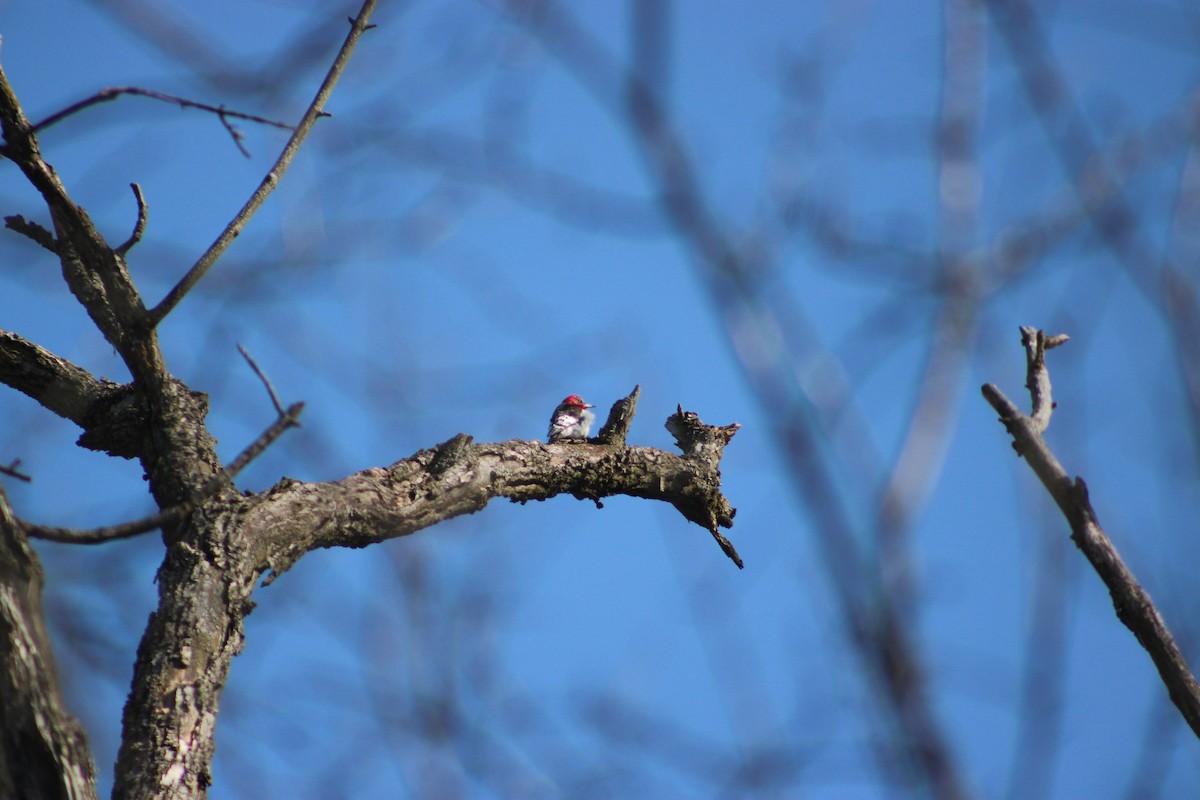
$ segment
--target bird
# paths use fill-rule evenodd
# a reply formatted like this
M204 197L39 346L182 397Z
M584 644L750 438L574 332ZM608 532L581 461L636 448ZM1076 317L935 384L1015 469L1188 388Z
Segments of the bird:
M554 443L563 441L587 439L595 415L589 410L595 406L585 402L580 396L573 394L568 396L557 406L552 415L547 436L549 443Z

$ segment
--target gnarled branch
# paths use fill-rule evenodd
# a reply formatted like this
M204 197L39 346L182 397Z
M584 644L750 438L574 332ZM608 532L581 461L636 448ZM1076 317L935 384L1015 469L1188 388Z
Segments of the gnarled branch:
M717 428L703 425L694 413L679 411L669 419L679 419L689 429L683 456L655 448L578 442L555 444L518 440L477 444L464 434L384 468L367 469L336 482L309 484L286 479L268 491L246 516L247 535L260 549L260 568L271 572L268 583L311 549L340 546L359 547L416 532L451 518L479 511L496 497L522 503L566 494L594 500L618 494L670 502L684 517L711 532L734 563L742 567L741 558L718 529L732 527L735 510L720 491L719 454L739 425ZM615 411L631 398L624 398L613 407ZM694 445L692 435L708 444Z

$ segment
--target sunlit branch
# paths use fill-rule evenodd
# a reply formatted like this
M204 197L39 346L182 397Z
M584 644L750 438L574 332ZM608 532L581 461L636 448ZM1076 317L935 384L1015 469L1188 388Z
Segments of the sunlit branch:
M148 312L147 316L150 327L155 327L167 316L201 279L233 242L276 187L319 117L325 116L324 107L345 68L361 34L373 26L367 23L378 0L365 0L357 18L352 19L349 33L313 100L275 163L245 204L208 249L160 303Z
M1048 370L1044 362L1045 351L1067 341L1066 335L1048 336L1033 327L1021 327L1022 343L1026 351L1027 381L1032 403L1032 415L1025 415L993 384L985 384L982 388L985 398L1000 415L1000 420L1013 438L1012 448L1030 465L1060 509L1071 527L1071 537L1109 589L1117 616L1131 631L1150 655L1173 701L1194 733L1200 738L1200 689L1171 633L1149 595L1126 566L1109 537L1100 526L1082 477L1070 478L1042 437L1054 407Z

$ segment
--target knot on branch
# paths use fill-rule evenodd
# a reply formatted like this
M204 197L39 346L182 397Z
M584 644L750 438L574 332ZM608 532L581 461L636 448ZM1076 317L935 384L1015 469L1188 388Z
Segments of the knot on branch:
M82 423L83 431L76 442L79 446L96 451L105 452L112 456L129 459L137 458L147 451L147 434L148 426L147 411L144 398L130 384L106 386L105 393L95 402Z
M432 478L439 478L460 463L470 467L476 459L471 449L473 437L464 433L460 433L435 447L428 466L428 471Z

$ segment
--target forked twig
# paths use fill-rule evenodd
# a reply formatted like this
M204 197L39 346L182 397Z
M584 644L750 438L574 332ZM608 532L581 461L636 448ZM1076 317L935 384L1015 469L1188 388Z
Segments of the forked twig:
M293 130L292 126L282 122L243 112L232 111L222 106L215 106L164 93L137 87L114 87L104 89L55 113L32 126L32 132L37 133L50 127L68 117L100 103L109 102L126 95L138 96L174 104L186 109L190 108L209 112L217 115L240 151L249 158L249 153L242 144L242 134L233 127L229 119L238 119L287 130Z
M1071 538L1092 565L1109 590L1117 616L1149 653L1172 700L1194 733L1200 737L1200 686L1191 672L1182 653L1149 595L1125 564L1111 540L1099 524L1083 478L1070 478L1042 437L1054 408L1048 371L1044 359L1046 350L1064 343L1068 338L1063 335L1051 337L1032 327L1021 327L1022 343L1026 351L1027 382L1033 404L1032 415L1025 415L993 384L985 384L981 390L1013 438L1013 449L1028 462L1059 507L1071 527Z

